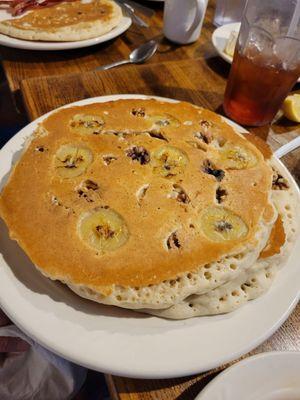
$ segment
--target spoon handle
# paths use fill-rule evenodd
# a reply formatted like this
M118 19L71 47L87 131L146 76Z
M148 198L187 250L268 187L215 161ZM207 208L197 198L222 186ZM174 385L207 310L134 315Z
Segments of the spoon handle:
M128 58L127 60L123 60L119 61L109 64L97 67L96 69L95 67L96 72L98 70L106 70L122 65L131 63L131 62Z
M153 17L155 15L155 11L151 8L144 5L138 3L132 0L118 0L122 2L126 1L127 4L131 6L145 16L149 18Z
M120 0L116 0L116 1L128 15L132 20L132 22L141 27L143 27L148 28L149 26L150 25L135 13L135 9L129 4L125 2Z
M277 150L275 151L275 155L279 158L281 158L290 152L300 147L300 136L297 137L288 143L282 146Z

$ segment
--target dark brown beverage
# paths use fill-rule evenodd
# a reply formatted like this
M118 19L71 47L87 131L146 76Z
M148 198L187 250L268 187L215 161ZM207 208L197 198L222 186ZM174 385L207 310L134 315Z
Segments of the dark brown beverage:
M300 74L300 68L288 70L284 69L281 63L275 57L271 60L262 54L253 54L249 51L242 55L239 51L236 51L225 93L224 105L224 109L228 117L243 125L261 126L270 123L276 114L288 93L296 82Z

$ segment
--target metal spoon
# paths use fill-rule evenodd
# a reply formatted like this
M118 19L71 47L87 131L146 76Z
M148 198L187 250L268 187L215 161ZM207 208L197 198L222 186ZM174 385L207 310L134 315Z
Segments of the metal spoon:
M138 47L130 53L129 58L125 60L119 61L106 65L98 67L94 70L105 70L118 66L131 63L136 64L143 63L145 62L154 55L157 50L158 46L158 44L155 40L151 40L151 41L145 43Z

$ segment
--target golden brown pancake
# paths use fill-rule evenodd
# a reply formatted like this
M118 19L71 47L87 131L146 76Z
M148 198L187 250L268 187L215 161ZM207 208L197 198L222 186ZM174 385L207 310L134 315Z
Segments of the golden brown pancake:
M183 102L173 104L149 100L122 100L113 102L66 108L55 112L42 122L39 129L14 169L0 197L0 214L9 227L11 237L16 240L42 272L51 278L98 289L102 293L109 293L113 285L128 287L144 287L175 278L181 273L195 270L227 255L258 244L257 234L265 211L269 206L269 194L272 182L272 171L257 148L238 134L216 114Z
M62 2L50 7L35 9L20 18L11 19L0 22L0 32L17 38L29 40L58 41L76 41L100 36L114 28L120 22L122 15L120 7L113 0L90 0L88 1L80 0L69 2Z

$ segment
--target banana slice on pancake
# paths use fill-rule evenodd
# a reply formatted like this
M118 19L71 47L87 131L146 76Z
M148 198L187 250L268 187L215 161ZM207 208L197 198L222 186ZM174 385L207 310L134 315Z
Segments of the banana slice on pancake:
M156 115L152 115L148 116L148 120L150 120L153 124L153 128L166 127L171 127L176 128L180 126L180 121L176 118L173 116L169 114L165 114L159 115L160 114Z
M103 129L105 123L102 117L94 115L82 114L77 114L71 119L70 124L70 126L71 130L77 133L84 134L100 134Z
M125 221L121 215L112 209L99 208L83 214L80 219L78 225L78 231L81 238L87 245L97 250L101 253L104 253L115 250L124 245L127 241L129 237L129 232Z
M69 144L61 146L56 153L54 161L54 166L58 175L63 178L71 178L79 176L84 173L92 162L93 158L92 152L88 148L81 146Z
M176 147L172 146L163 146L154 151L152 157L153 169L154 173L156 173L162 176L167 178L176 176L183 173L185 168L188 163L188 157L186 153L182 150Z
M222 242L230 240L235 240L240 239L246 236L248 232L248 228L243 219L231 211L225 208L221 207L210 207L203 212L200 218L200 222L202 231L208 238L216 242Z
M237 145L227 142L224 146L220 148L219 153L219 161L223 168L227 169L231 169L235 170L252 168L252 167L256 166L258 162L257 158L254 153L250 152L252 151L240 145Z

